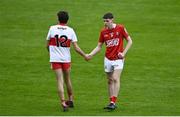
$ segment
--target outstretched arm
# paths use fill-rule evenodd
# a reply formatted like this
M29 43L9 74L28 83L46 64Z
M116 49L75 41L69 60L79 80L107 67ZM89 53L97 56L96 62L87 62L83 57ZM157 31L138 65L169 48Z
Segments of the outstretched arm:
M103 43L99 42L97 46L91 51L92 52L88 54L88 60L89 60L99 52L100 52L102 47Z
M85 55L84 50L83 52L79 46L78 46L77 42L74 42L72 43L74 48L76 52L85 58L86 57L86 53Z

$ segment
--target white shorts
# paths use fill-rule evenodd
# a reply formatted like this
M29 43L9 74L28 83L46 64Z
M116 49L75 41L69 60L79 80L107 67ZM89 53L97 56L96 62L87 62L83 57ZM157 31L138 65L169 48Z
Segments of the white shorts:
M104 60L104 64L105 72L111 72L117 69L123 69L124 64L124 60L122 59L114 60L110 60L105 57Z

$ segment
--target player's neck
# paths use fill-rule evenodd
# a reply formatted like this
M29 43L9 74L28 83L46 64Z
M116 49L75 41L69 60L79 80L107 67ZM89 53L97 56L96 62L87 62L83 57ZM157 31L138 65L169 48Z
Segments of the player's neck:
M66 26L68 24L64 23L59 23L59 25Z
M111 29L112 29L116 27L116 24L113 23L106 28Z

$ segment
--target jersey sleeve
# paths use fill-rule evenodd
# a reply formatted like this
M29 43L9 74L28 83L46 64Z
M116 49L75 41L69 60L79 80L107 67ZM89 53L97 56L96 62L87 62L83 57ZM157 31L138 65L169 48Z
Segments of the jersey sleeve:
M99 42L103 43L104 41L104 39L102 31L101 32L99 38Z
M71 36L72 42L77 42L77 38L76 34L72 28L72 38Z
M125 27L123 25L122 28L122 33L124 38L127 39L129 35Z
M50 40L51 36L51 30L52 30L50 26L46 39L46 40Z

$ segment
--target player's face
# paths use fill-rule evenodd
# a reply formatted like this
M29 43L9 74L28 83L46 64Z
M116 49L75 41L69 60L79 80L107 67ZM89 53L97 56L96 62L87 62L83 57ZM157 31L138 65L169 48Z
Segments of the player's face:
M109 27L110 28L111 27L113 23L113 19L103 19L105 27Z

